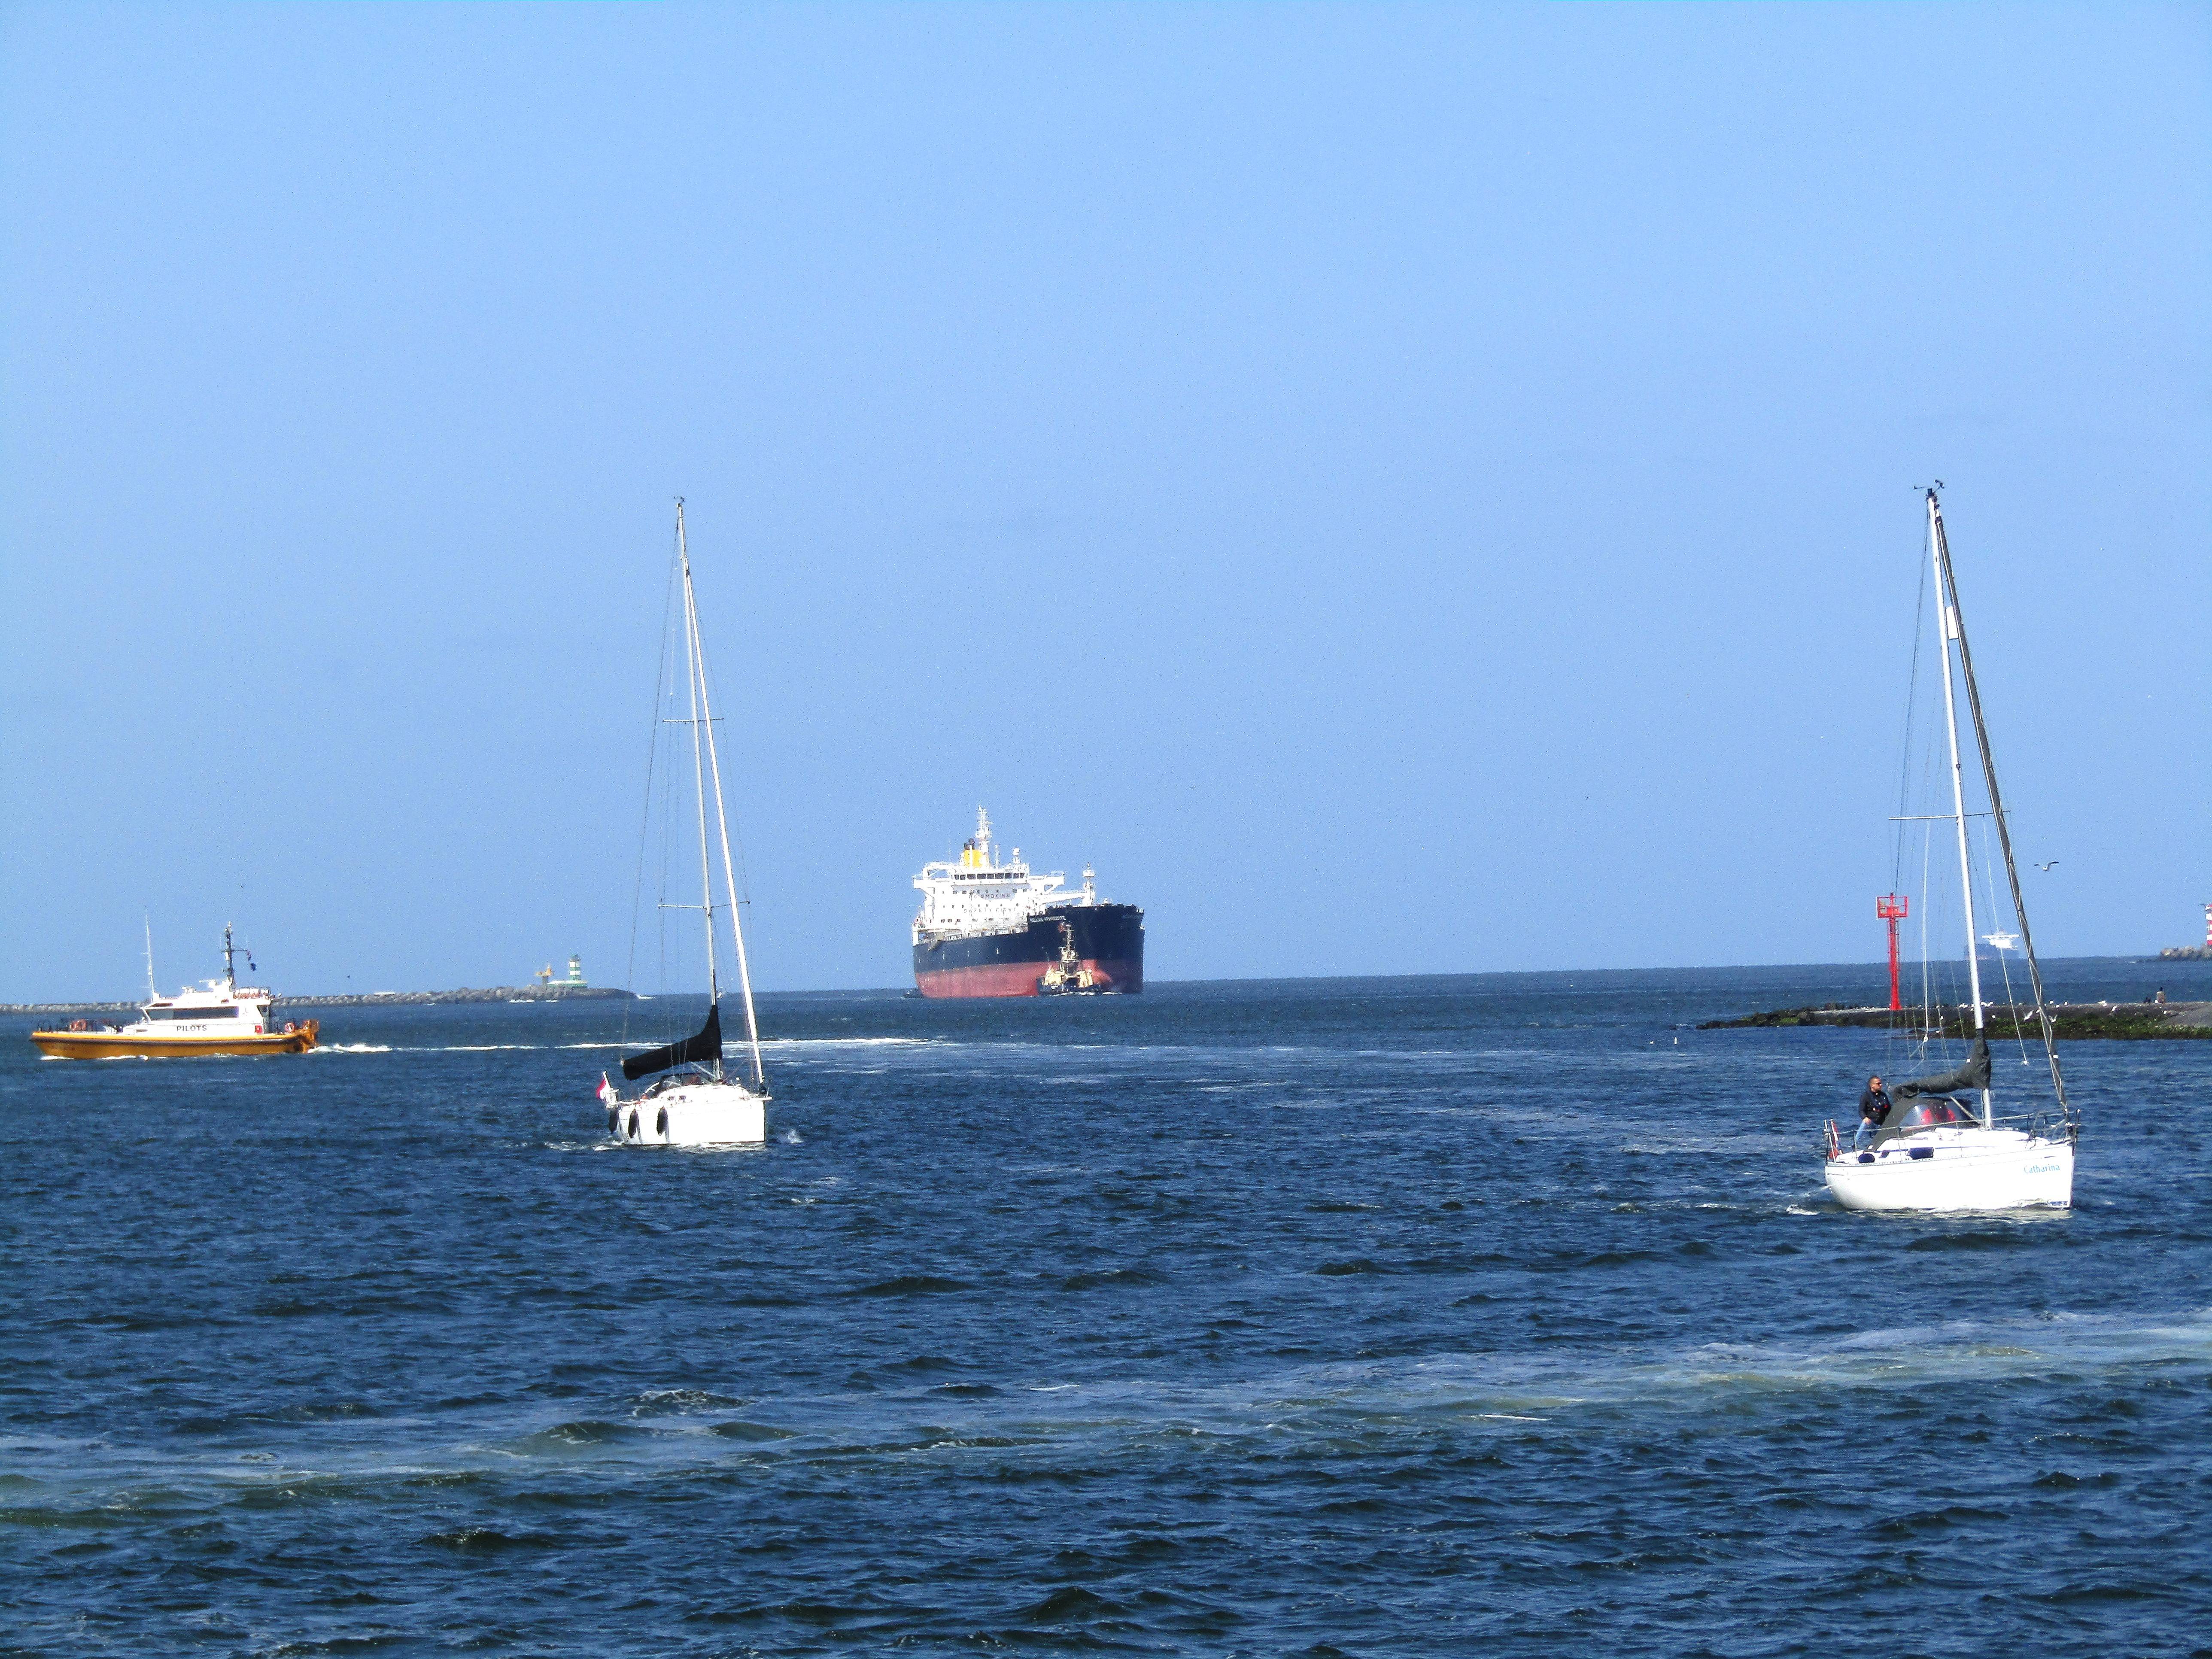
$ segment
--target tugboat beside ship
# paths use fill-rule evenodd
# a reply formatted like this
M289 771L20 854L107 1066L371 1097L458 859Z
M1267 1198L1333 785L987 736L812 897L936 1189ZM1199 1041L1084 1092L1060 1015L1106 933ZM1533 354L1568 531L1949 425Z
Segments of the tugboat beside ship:
M953 860L929 863L914 881L923 899L912 930L915 990L927 998L996 998L1064 994L1129 994L1143 989L1144 913L1139 907L1099 898L1092 870L1085 868L1080 890L1068 890L1062 872L1033 873L1015 848L1006 863L999 860L988 811L978 808L977 829Z

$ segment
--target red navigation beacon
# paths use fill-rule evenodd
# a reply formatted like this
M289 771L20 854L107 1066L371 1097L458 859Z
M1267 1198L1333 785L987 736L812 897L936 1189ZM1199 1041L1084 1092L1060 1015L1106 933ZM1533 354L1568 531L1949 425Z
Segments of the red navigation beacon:
M1891 893L1877 898L1877 917L1887 922L1890 990L1890 1010L1899 1012L1902 1008L1899 980L1899 921L1907 916L1909 903L1906 896Z

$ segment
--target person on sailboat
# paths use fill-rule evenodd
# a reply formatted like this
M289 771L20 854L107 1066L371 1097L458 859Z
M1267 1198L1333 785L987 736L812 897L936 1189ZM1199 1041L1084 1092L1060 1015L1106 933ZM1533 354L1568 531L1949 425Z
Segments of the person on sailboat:
M1863 1150L1881 1126L1893 1103L1878 1074L1870 1078L1859 1102L1861 1120L1854 1137L1854 1151Z

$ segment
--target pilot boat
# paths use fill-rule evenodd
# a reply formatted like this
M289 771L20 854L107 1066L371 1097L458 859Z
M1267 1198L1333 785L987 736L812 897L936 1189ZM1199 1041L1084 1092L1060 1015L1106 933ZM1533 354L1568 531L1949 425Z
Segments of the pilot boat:
M2070 1206L2079 1118L2069 1103L1961 612L1937 491L1926 495L1949 779L1950 812L1899 818L1932 826L1948 819L1955 833L1972 1035L1963 1062L1939 1073L1900 1084L1867 1146L1846 1146L1831 1120L1823 1140L1826 1187L1840 1204L1856 1211L1985 1211ZM2023 952L2051 1092L2006 1116L1997 1115L1978 943L1984 937L2003 952L2016 944ZM1994 827L2018 932L1977 934L1969 817ZM1970 813L1959 730L1957 689L1961 684L1970 711L1986 810ZM2029 1066L2027 1043L2014 1020L2021 1066ZM1921 1013L1921 1029L1944 1024Z
M319 1021L276 1023L271 1013L275 994L265 988L241 987L235 981L233 928L227 925L224 933L225 975L171 997L161 997L152 984L149 942L149 996L137 1023L122 1026L76 1019L66 1028L33 1031L30 1039L46 1057L60 1059L149 1058L193 1055L250 1055L306 1052L317 1046Z
M626 1058L620 1066L625 1081L657 1079L635 1097L625 1097L603 1072L598 1091L610 1134L625 1145L703 1146L763 1143L769 1099L741 922L705 660L700 635L681 499L677 503L677 552L683 620L683 688L664 672L662 688L674 707L662 709L654 726L656 757L662 726L687 726L690 734L688 769L672 753L660 759L663 767L688 775L689 793L696 796L700 904L667 908L698 908L703 917L708 1012L697 1033ZM726 917L744 1018L746 1066L726 1066L720 1012L719 934ZM725 886L719 905L714 885L707 812L711 794Z

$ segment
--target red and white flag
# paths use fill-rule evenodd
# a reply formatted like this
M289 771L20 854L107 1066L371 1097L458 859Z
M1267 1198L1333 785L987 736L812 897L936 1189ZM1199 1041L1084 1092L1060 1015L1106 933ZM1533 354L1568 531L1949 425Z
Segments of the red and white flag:
M619 1098L618 1092L611 1085L606 1073L603 1071L601 1081L597 1091L597 1096L603 1105L611 1104Z

